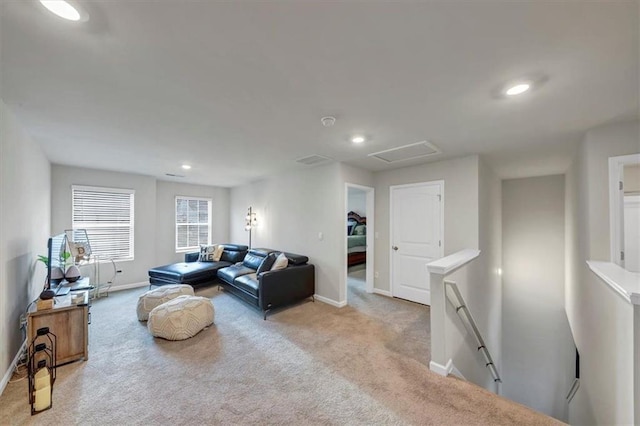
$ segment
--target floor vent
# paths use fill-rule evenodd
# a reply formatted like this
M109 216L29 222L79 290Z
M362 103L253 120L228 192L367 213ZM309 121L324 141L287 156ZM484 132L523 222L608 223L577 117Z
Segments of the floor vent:
M324 156L318 155L313 155L297 159L296 158L296 162L307 165L314 165L329 161L332 159Z
M441 153L440 149L433 144L426 141L415 143L394 148L374 153L368 154L368 156L376 158L387 163L391 163L429 156Z

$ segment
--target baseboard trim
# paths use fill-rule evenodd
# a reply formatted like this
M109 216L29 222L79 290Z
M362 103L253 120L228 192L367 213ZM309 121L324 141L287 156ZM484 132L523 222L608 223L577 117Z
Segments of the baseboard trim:
M452 366L450 374L455 376L463 380L467 380L466 379L462 373L457 369L453 364L452 362Z
M146 281L144 282L140 282L127 284L119 285L112 285L107 291L111 292L130 289L144 287L148 287L150 282Z
M440 364L433 361L430 361L429 366L430 370L442 376L448 376L452 371L454 369L452 359L449 359L447 362L444 366Z
M382 295L388 297L393 297L390 291L374 288L373 291L373 293Z
M0 384L0 395L3 393L12 376L15 369L22 353L26 350L27 342L26 339L22 344L5 374Z
M332 299L327 298L316 294L315 293L314 298L319 301L330 305L339 308L345 307L347 305L347 301L338 302Z

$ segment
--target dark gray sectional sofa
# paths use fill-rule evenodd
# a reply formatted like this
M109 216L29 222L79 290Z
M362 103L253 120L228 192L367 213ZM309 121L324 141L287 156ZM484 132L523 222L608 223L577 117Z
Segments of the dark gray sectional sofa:
M225 290L237 296L246 302L260 309L263 313L263 318L266 319L267 314L270 310L302 300L309 297L313 298L315 291L315 270L314 265L308 263L308 257L291 253L283 252L288 260L288 266L284 269L259 272L261 267L269 255L275 257L282 252L270 249L251 249L241 263L219 269L217 273L220 283Z
M149 285L186 284L194 286L218 284L227 291L261 310L265 319L270 310L297 302L309 297L313 298L315 291L315 268L313 264L309 264L307 256L284 252L288 262L287 268L272 271L267 257L274 258L282 252L271 249L248 249L247 245L224 244L224 249L220 262L199 262L199 252L185 253L185 262L160 266L149 270ZM260 266L268 270L261 271Z

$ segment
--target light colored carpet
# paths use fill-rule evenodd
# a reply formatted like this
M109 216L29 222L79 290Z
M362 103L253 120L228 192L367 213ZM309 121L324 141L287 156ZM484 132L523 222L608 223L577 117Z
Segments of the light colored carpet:
M213 287L197 290L195 294L212 298L216 311L215 324L188 340L171 342L151 337L144 324L136 320L137 296L147 289L137 289L113 293L109 297L93 301L90 330L90 360L60 367L53 394L53 408L32 417L29 410L26 381L9 384L0 399L0 424L100 425L165 424L273 424L315 425L434 424L554 424L554 420L461 380L441 377L429 371L428 307L364 292L362 283L349 286L349 306L341 310L319 302L305 302L273 314L265 322L259 313L237 299Z

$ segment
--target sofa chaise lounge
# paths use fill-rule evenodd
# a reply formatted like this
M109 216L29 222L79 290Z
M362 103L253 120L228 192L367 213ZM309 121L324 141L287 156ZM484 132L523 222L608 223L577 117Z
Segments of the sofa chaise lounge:
M187 284L193 286L215 284L217 283L217 271L222 268L227 267L242 261L247 253L247 245L224 244L224 249L220 261L208 262L198 262L199 252L185 253L185 261L153 268L148 271L150 286L157 286L169 284Z

